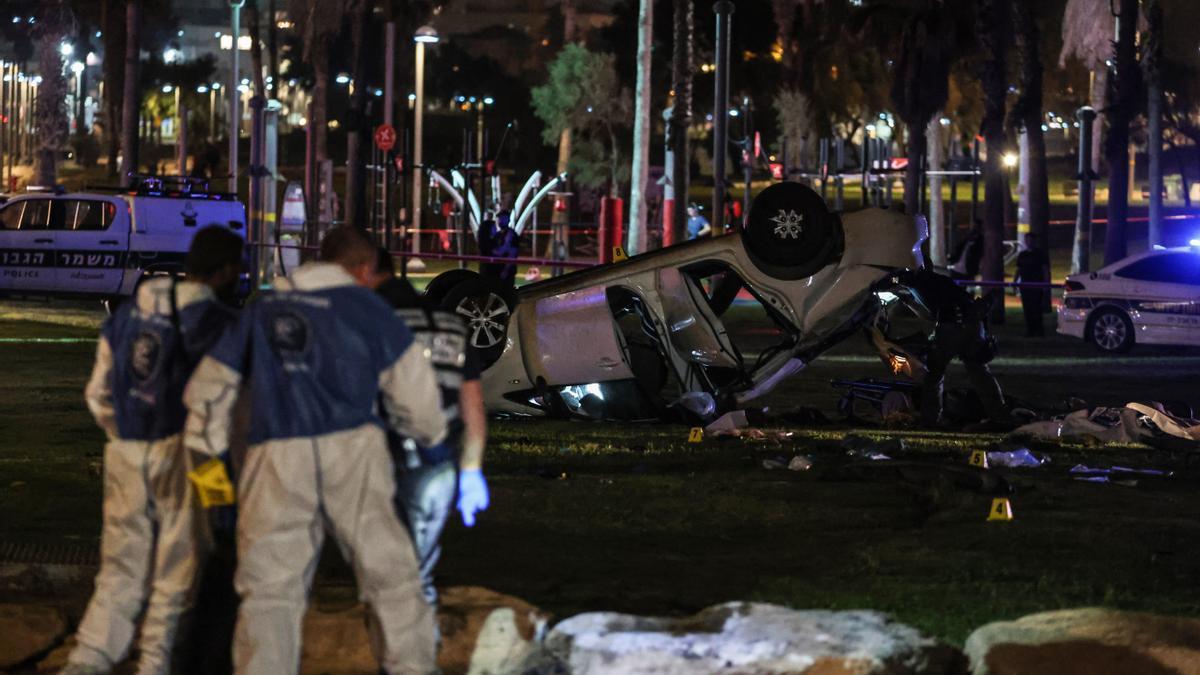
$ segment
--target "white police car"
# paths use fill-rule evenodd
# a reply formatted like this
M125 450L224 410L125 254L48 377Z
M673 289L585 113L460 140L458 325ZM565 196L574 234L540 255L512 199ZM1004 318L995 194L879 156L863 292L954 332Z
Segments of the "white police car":
M203 184L186 178L173 181L142 177L136 187L127 192L112 194L37 191L11 196L0 205L0 296L54 296L112 298L130 295L141 277L147 274L180 271L194 233L208 225L220 225L244 236L245 208L231 195L207 191Z
M1200 346L1200 246L1153 250L1124 259L1093 272L1067 276L1062 306L1058 310L1058 332L1092 342L1103 353L1119 353L1127 351L1135 344L1184 345Z

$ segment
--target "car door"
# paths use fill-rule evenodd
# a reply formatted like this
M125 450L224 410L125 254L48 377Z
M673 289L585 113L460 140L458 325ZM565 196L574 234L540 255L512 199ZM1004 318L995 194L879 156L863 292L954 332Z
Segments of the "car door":
M1138 335L1145 335L1153 341L1171 344L1200 344L1200 254L1192 251L1168 251L1138 259L1113 273L1126 287L1121 295L1127 295L1131 317Z
M49 292L54 290L55 274L55 233L51 228L52 216L55 210L49 197L18 198L4 204L0 214L0 291L21 292Z
M56 200L62 208L62 229L56 232L56 285L60 292L73 294L106 295L116 294L121 285L129 234L116 224L116 204L99 196Z

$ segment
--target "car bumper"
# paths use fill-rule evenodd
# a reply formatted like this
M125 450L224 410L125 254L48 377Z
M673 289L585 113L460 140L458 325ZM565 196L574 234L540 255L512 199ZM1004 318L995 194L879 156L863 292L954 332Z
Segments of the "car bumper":
M1085 327L1089 309L1071 309L1060 306L1057 311L1057 333L1082 339L1085 339Z

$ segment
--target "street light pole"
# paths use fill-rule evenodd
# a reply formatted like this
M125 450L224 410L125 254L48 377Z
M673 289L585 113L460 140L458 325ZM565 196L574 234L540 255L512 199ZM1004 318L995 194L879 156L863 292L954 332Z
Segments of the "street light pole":
M238 169L238 156L240 112L239 108L240 98L237 94L239 82L239 48L240 26L240 12L245 0L229 0L229 5L231 9L231 50L232 54L229 93L230 116L229 123L229 160L230 190L236 195L237 191Z
M413 151L412 214L410 226L412 232L412 252L420 253L420 233L422 210L422 194L423 130L425 45L439 42L439 37L434 27L426 25L417 30L413 38L416 43L415 54L415 103L413 133Z

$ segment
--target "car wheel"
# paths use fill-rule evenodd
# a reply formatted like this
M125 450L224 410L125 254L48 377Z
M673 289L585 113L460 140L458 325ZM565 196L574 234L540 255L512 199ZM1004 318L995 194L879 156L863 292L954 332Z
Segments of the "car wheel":
M462 269L454 269L442 273L431 280L424 290L424 296L436 304L440 305L445 296L454 288L466 280L480 277L478 273L470 270Z
M447 292L439 303L442 308L459 316L466 323L468 346L476 352L481 368L487 368L500 357L506 345L508 324L514 304L511 293L503 286L489 279L474 274L465 278Z
M1102 307L1094 312L1088 321L1087 336L1100 351L1108 354L1125 353L1134 345L1134 326L1126 313L1113 307Z
M795 280L810 276L837 259L841 254L843 239L841 222L837 215L830 212L821 196L809 187L794 182L781 182L766 188L755 199L750 209L745 228L741 232L744 247L751 260L758 269L776 279Z

